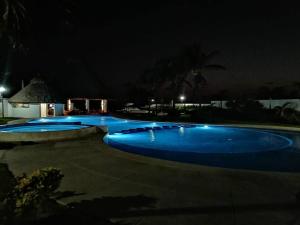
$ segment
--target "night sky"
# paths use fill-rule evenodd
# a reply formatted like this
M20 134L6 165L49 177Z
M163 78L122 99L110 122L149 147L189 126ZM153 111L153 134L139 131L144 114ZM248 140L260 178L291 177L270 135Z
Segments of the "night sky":
M223 65L228 69L224 72L211 72L206 74L208 84L203 91L207 93L214 93L224 89L239 92L252 89L272 81L276 85L284 85L300 80L300 19L299 8L290 4L263 5L257 1L242 1L238 3L234 1L162 1L158 4L153 1L142 1L135 3L112 1L105 3L101 1L79 1L69 5L73 13L69 14L55 8L55 1L37 1L29 0L40 4L33 3L28 7L30 19L23 37L27 51L15 53L13 60L12 72L6 81L11 90L6 96L13 95L21 85L22 78L27 84L32 76L39 74L47 79L62 95L77 97L85 96L102 97L118 97L124 95L126 83L134 82L143 71L153 65L156 60L174 55L185 46L194 43L201 43L205 51L220 50L220 55L215 58L215 63ZM2 69L5 56L5 50L1 51Z

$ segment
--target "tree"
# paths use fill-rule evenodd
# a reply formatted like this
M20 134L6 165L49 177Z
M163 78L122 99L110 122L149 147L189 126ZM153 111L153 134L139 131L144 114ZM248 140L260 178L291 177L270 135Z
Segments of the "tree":
M20 0L0 0L0 37L1 39L5 39L9 42L8 43L12 48L16 48L20 42L20 33L22 26L26 17L26 10L23 4Z
M300 82L299 81L295 81L293 84L294 88L295 87L297 91L297 96L299 99L300 95Z
M193 85L196 90L201 86L207 84L207 80L204 74L209 71L215 70L216 71L223 70L227 69L224 66L216 64L211 64L211 62L215 57L215 56L219 54L219 51L213 51L207 54L203 52L202 48L199 44L195 44L185 48L178 59L180 60L179 65L180 63L182 68L182 72L184 75L184 79L188 81L190 77L191 78L192 78Z
M158 60L152 67L144 72L141 77L141 80L145 88L157 98L162 97L172 100L172 107L175 108L175 102L179 95L184 93L186 88L192 90L194 96L200 87L204 86L207 82L205 75L206 71L217 70L225 70L225 67L217 64L211 64L212 59L218 54L218 51L214 51L208 54L205 54L199 44L195 44L187 47L182 50L175 56Z

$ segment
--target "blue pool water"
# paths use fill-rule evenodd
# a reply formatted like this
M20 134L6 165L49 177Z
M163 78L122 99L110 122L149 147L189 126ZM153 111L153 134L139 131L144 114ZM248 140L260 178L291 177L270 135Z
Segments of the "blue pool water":
M247 153L252 152L275 151L287 148L291 146L293 142L289 138L268 132L259 131L248 129L235 128L216 126L196 126L187 128L183 127L168 128L159 130L152 130L154 129L131 133L118 133L110 134L105 137L105 142L112 145L127 148L131 148L166 151L184 152L203 153Z
M171 123L164 123L126 120L109 116L71 116L65 117L46 118L30 121L30 123L61 122L80 122L87 125L107 126L109 133L104 138L105 143L125 151L152 157L190 163L220 167L246 169L296 172L300 172L300 133L269 130L249 129L220 126L186 125Z
M65 124L50 124L44 123L46 124L40 124L36 123L34 124L24 124L16 125L4 126L0 127L0 132L20 133L27 132L25 133L32 132L41 132L58 131L75 130L89 127L85 125L73 124L72 123L68 124L64 123Z
M55 122L81 122L81 123L86 125L101 126L107 126L109 131L107 132L112 133L126 129L131 129L141 127L145 127L149 126L151 127L159 125L161 126L164 125L168 125L172 123L166 123L150 122L146 121L128 120L114 117L110 116L104 116L90 115L88 116L77 116L55 117L51 117L47 118L35 119L29 122L30 123L34 123Z

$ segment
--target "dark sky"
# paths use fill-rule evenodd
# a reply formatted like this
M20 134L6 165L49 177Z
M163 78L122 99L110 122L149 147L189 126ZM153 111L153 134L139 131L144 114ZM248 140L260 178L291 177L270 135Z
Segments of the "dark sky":
M201 43L205 51L219 50L221 54L215 59L216 63L221 64L227 67L227 71L207 74L208 85L203 92L211 93L224 89L239 91L263 85L267 82L273 82L277 84L288 84L294 81L300 81L300 21L299 8L286 2L281 4L263 5L257 1L239 1L242 2L213 0L199 1L162 1L158 4L153 1L141 1L137 3L110 1L106 2L92 1L79 1L71 6L72 16L66 16L63 12L54 10L53 1L40 1L40 5L30 6L30 13L34 12L31 17L30 28L26 38L28 50L25 54L18 53L14 58L13 70L8 82L12 87L10 92L16 91L23 78L26 82L38 73L46 77L57 89L72 96L121 96L124 92L125 83L135 81L140 74L154 63L157 59L174 55L183 47L196 42ZM73 25L69 25L65 20L60 21L60 16L69 19ZM49 8L46 4L52 4Z

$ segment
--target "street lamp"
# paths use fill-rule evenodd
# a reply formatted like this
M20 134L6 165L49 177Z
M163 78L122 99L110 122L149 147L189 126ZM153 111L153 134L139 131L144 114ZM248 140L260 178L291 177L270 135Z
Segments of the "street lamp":
M182 104L185 100L186 98L184 95L180 95L179 98ZM185 110L185 104L183 105L184 107Z
M184 95L180 95L179 100L180 98L181 103L182 102L185 100L185 96Z
M2 118L4 118L4 103L3 94L6 90L6 88L2 86L0 86L0 97L2 104Z
M153 98L148 98L148 106L149 104L148 111L149 116L151 113L151 106L155 101L155 99Z

